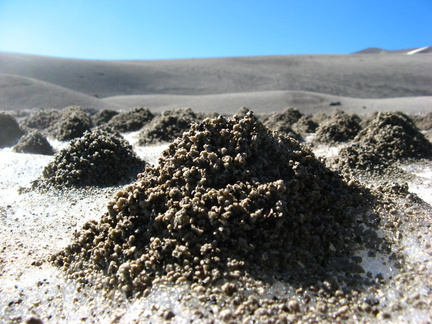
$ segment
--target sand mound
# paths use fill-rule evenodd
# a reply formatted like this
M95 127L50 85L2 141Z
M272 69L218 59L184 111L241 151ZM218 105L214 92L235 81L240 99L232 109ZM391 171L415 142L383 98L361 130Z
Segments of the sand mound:
M271 116L267 121L265 124L267 127L272 128L273 125L282 126L286 125L287 126L291 126L299 120L303 115L298 109L290 107L281 112Z
M80 137L87 131L88 131L93 127L92 120L90 114L86 112L84 108L77 106L69 106L62 111L60 120L55 124L51 130L56 139L63 141L65 141Z
M54 151L52 147L46 138L41 133L37 131L33 131L21 137L17 145L13 146L13 152L24 153L40 154L47 155L53 155Z
M318 127L318 123L314 121L313 117L310 115L305 116L304 114L294 125L293 123L293 130L301 134L303 134L314 133Z
M18 123L14 117L8 114L0 113L0 148L12 146L16 144L21 136L24 134L23 130L20 128Z
M61 112L59 110L49 109L44 109L36 111L22 121L21 125L25 128L40 130L45 130L54 127L56 123L60 120L61 116Z
M182 135L182 133L188 130L193 122L197 122L199 117L189 108L180 109L168 110L164 112L159 116L155 117L151 122L144 127L139 135L139 145L147 145L162 142L171 142L178 137Z
M121 137L118 133L113 134L101 129L96 129L91 132L85 132L82 137L71 141L69 147L56 154L53 161L43 170L43 178L50 184L61 187L66 186L101 186L118 184L133 179L136 174L144 169L144 162L139 159L134 153L128 142Z
M303 115L295 108L288 108L283 111L279 113L272 115L264 122L265 126L274 131L283 132L287 134L296 139L300 139L300 137L292 128L293 124L299 121L299 120Z
M432 145L416 127L411 119L403 113L386 112L376 114L374 118L368 124L354 139L353 144L341 150L339 154L340 156L337 162L342 166L342 169L349 169L353 168L371 171L378 170L398 160L409 158L415 159L432 157Z
M92 115L93 124L96 126L100 126L107 123L115 116L119 114L117 111L109 109L104 109L100 111L93 116Z
M157 280L162 279L176 283L186 281L206 284L223 279L234 279L245 273L257 276L267 273L287 273L311 276L319 272L332 256L347 256L351 250L349 239L355 236L352 230L352 213L345 213L362 199L355 198L354 190L328 169L307 149L291 138L271 132L250 113L243 117L206 119L201 124L195 124L165 151L158 166L148 167L138 180L117 193L108 206L108 212L98 221L89 222L76 234L76 242L54 257L55 263L68 271L70 277L79 278L84 282L95 280L97 286L117 287L128 293L143 292ZM355 266L341 264L345 272L362 271Z
M111 118L107 125L112 128L116 131L121 132L129 132L136 131L140 129L154 118L154 116L148 108L138 107L129 111L123 112Z
M324 122L324 123L317 128L316 133L315 142L328 143L330 144L338 142L346 142L353 139L361 129L360 122L361 122L360 118L356 115L349 115L344 112L340 110L335 110Z

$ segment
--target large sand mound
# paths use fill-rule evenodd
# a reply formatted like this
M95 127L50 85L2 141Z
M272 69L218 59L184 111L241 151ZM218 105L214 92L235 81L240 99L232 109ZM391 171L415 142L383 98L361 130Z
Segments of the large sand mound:
M206 119L201 124L194 124L164 152L158 166L147 168L138 181L118 192L108 206L109 212L98 221L86 224L74 243L55 258L56 263L66 269L71 277L89 280L99 287L115 286L127 293L142 293L150 287L156 279L177 283L187 281L206 285L223 280L232 280L246 274L261 278L273 275L295 276L299 281L311 276L324 275L326 271L363 272L363 269L350 260L356 230L363 231L354 225L354 214L345 211L353 210L363 203L365 198L322 164L310 151L291 138L272 133L249 112L243 117Z

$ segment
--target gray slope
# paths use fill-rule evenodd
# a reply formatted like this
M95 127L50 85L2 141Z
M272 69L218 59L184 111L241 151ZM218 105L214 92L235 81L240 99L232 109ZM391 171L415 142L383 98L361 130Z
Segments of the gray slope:
M114 103L108 104L94 97L56 85L26 77L4 74L0 74L0 110L13 110L37 108L63 108L72 105L78 105L90 108L112 108L119 109L124 107Z
M326 112L336 109L342 109L348 113L367 114L376 111L400 111L408 113L426 113L431 111L432 103L432 96L373 99L353 98L301 91L263 91L259 92L249 92L206 95L161 95L157 94L143 95L116 96L103 99L107 106L114 104L129 107L145 106L150 107L153 112L160 112L170 109L189 107L198 112L217 112L223 114L234 114L240 107L244 106L258 113L267 113L280 111L287 107L296 107L303 113L314 114L318 112ZM333 105L339 103L341 105Z
M432 95L432 61L429 55L408 55L388 54L372 55L368 54L342 55L303 55L220 58L198 59L126 61L98 61L54 58L8 53L0 53L0 73L23 76L60 86L81 93L102 98L121 95L158 94L196 95L281 90L297 90L360 98L382 98Z

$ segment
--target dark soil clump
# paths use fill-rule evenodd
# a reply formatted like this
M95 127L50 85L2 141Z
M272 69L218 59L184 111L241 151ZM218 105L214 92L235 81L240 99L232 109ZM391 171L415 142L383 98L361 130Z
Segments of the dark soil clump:
M144 169L144 162L139 159L134 153L130 144L117 133L110 133L105 130L96 129L91 132L87 132L80 138L72 140L68 147L55 155L54 159L43 171L43 177L48 184L61 187L82 186L104 186L115 185L129 181Z
M107 125L112 128L116 131L121 132L129 132L136 131L140 129L154 118L154 116L148 108L139 107L129 111L123 112L111 118Z
M234 115L238 117L244 117L250 110L249 108L245 107L241 107L241 108L237 110L237 111Z
M285 129L290 129L292 125L298 121L303 115L295 108L288 108L283 111L279 113L269 116L269 118L264 123L269 129L279 131L285 131Z
M340 156L337 162L344 169L348 171L353 168L370 171L380 171L382 168L402 159L409 159L432 158L432 145L417 128L409 117L402 113L385 112L376 114L374 119L356 136L352 144L340 151Z
M249 112L243 117L206 119L201 124L194 124L164 152L157 167L148 166L137 181L120 190L108 205L108 212L98 221L90 221L77 233L75 242L53 258L54 262L68 271L69 275L85 282L93 280L98 287L117 287L128 294L141 293L150 288L155 280L165 280L172 283L191 282L205 285L223 280L237 279L246 273L258 278L269 273L286 276L295 275L306 278L325 272L322 268L335 263L345 272L362 272L361 266L348 262L333 262L337 260L348 260L352 249L351 238L356 237L353 224L354 210L365 201L354 186L349 186L338 176L323 165L312 152L290 137L270 131ZM362 234L361 228L356 228L357 236Z
M37 130L41 131L49 129L54 127L55 123L59 121L61 117L61 112L58 110L48 109L44 109L34 113L22 121L22 125L24 128L28 128Z
M301 134L315 133L319 125L313 120L312 116L303 116L292 126L294 131Z
M52 147L48 141L45 136L44 136L38 131L33 131L21 137L17 145L13 146L13 151L20 153L42 154L43 155L53 155L54 151Z
M301 136L294 131L292 127L294 123L298 122L303 115L295 108L288 108L283 111L277 114L269 116L269 117L264 123L264 125L273 131L282 132L298 140L301 140Z
M0 113L0 148L9 147L15 145L24 133L24 131L20 127L18 123L14 117L8 114Z
M178 137L182 135L182 133L186 131L190 128L191 124L198 121L197 115L189 108L182 109L168 110L164 112L159 116L156 117L142 129L139 135L139 145L146 145L164 142L171 142Z
M109 109L103 109L92 116L92 120L94 125L96 126L100 126L105 124L109 122L113 117L118 115L120 113L116 111Z
M53 126L52 131L55 138L61 141L67 141L76 138L81 137L85 132L90 130L93 126L91 116L90 114L86 112L84 108L77 106L71 106L64 109L61 113L62 114L60 120Z
M304 114L300 113L298 109L290 107L291 108L287 108L283 111L274 115L270 116L265 125L269 128L272 129L275 125L275 127L284 126L291 126L299 120L303 115Z
M315 141L321 143L333 144L339 142L346 142L353 139L357 135L361 128L360 124L361 120L357 115L349 115L342 111L338 110L332 113L328 119L327 119L317 128L316 133Z

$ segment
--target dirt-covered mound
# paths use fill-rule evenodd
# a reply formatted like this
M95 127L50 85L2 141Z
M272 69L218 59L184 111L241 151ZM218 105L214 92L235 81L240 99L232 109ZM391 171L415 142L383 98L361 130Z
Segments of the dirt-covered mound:
M302 134L315 133L319 125L314 121L312 116L310 115L306 116L304 115L295 123L294 123L292 127L295 132Z
M300 135L295 132L292 127L303 115L295 108L288 108L283 111L279 113L269 116L269 118L265 120L264 125L271 130L285 133L296 139L301 139Z
M112 128L116 131L121 132L129 132L136 131L140 129L154 118L154 116L148 108L139 107L129 111L123 112L111 118L107 125Z
M255 276L271 273L297 274L308 277L320 272L332 257L340 260L351 253L352 248L348 243L355 236L352 230L353 204L361 202L354 190L328 169L310 151L291 138L270 131L250 113L244 117L206 119L201 124L194 124L164 152L159 164L154 167L148 166L137 181L120 190L108 205L108 212L98 221L90 221L76 235L76 241L53 258L54 262L68 271L70 277L80 278L85 282L94 280L97 286L117 287L128 293L144 291L160 278L173 282L189 281L207 284L222 279L234 279L245 273ZM340 264L346 272L356 272L359 268Z
M54 153L53 148L46 138L46 137L42 135L39 131L33 131L22 136L17 145L13 146L13 151L20 153L42 154L45 155L53 155Z
M90 130L93 126L91 116L84 108L77 106L70 106L61 111L61 117L57 123L51 128L51 132L56 139L63 141L67 141L76 138L81 137L85 132Z
M180 109L168 110L164 112L159 116L155 117L152 121L143 128L139 135L139 145L146 145L164 142L171 142L178 137L182 135L182 133L188 130L193 122L197 122L199 117L189 108Z
M114 185L128 181L134 178L136 174L144 170L144 162L139 159L134 153L130 144L117 133L110 133L105 130L96 129L90 132L87 132L80 138L72 140L68 147L56 154L53 161L47 165L43 171L43 178L50 184L57 186L97 186Z
M54 127L55 123L57 123L61 117L61 113L59 110L49 109L42 109L32 114L26 118L22 121L22 125L24 128L28 128L43 131L41 130L46 130Z
M265 124L268 128L272 129L274 127L281 127L286 126L290 127L291 126L299 120L303 115L304 114L300 113L298 109L290 107L279 113L273 115L269 117Z
M357 115L349 115L344 112L340 110L336 110L317 128L316 133L315 141L321 143L325 143L332 144L338 142L346 142L353 139L357 135L361 128L360 124L361 120Z
M353 168L371 171L380 169L398 160L402 159L411 158L415 159L432 157L432 145L417 128L409 117L402 113L396 112L385 112L381 113L377 113L364 129L355 137L352 144L340 150L338 162L342 168L347 169Z
M109 109L103 109L92 116L92 120L94 125L96 126L100 126L105 124L109 122L113 117L119 114L117 111Z
M14 117L8 114L0 113L0 148L9 147L15 145L24 133L24 131L20 127L18 123Z

